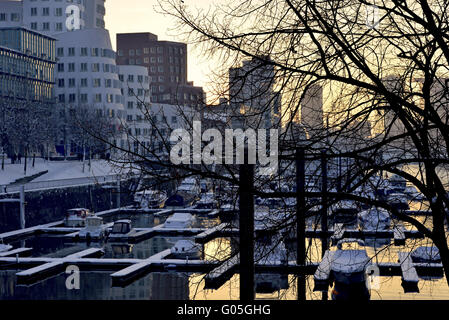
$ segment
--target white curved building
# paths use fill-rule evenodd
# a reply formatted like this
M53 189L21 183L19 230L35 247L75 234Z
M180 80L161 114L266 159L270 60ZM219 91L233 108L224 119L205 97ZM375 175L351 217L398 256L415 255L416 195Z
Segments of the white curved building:
M103 29L82 29L71 32L67 32L54 35L57 40L57 55L58 63L56 67L55 92L58 104L62 108L69 109L84 108L97 110L99 116L110 118L119 128L126 115L123 104L123 97L115 60L115 53L112 49L108 30Z
M78 29L105 28L104 15L105 17L105 0L24 0L20 1L12 0L0 0L0 27L19 26L23 26L49 35L53 35L58 33L77 30ZM75 19L69 19L70 24L67 24L67 14Z

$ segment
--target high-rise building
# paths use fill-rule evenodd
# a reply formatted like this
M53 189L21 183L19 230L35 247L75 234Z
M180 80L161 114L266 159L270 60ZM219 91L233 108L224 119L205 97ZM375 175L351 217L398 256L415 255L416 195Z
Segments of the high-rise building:
M81 29L99 28L104 30L105 26L104 18L105 14L105 0L79 0L75 1L71 0L24 0L20 1L10 0L0 0L0 27L5 26L24 26L30 29L52 35L53 34Z
M34 101L39 101L49 103L53 103L54 73L54 69L56 61L55 52L55 44L56 40L53 38L22 27L13 27L11 28L0 28L0 97L14 99L24 99Z
M323 128L323 88L319 85L311 85L307 90L303 96L301 103L301 123L307 132L310 137L318 133L322 132Z
M202 87L197 87L187 80L187 47L185 43L166 41L159 41L157 35L149 33L125 33L121 34L117 34L117 65L131 65L144 66L148 69L151 83L151 102L197 107L202 105L204 101L204 93Z
M242 66L229 69L229 102L233 115L244 115L245 119L246 125L253 128L264 128L268 129L278 127L281 102L281 93L274 91L275 83L275 70L273 65L268 63L264 63L264 61L269 61L270 57L261 57L261 59L244 60Z

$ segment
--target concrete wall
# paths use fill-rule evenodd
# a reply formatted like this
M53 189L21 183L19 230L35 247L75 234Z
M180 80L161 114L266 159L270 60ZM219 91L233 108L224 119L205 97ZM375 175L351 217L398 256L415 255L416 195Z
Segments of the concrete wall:
M27 192L25 196L27 204L26 207L26 227L47 223L63 219L65 214L66 210L72 208L85 207L97 212L106 210L116 207L116 194L109 189L104 188L105 185L92 185L88 186L83 186ZM19 212L19 207L18 203L0 203L0 233L20 229ZM122 182L121 201L121 206L129 205L132 201L132 195L128 188L132 188L131 182ZM20 196L15 193L14 198ZM112 196L112 208L111 205L111 194Z

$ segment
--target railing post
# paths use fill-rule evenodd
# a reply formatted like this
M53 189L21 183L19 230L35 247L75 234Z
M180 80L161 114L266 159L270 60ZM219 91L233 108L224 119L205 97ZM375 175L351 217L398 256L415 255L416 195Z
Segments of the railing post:
M121 181L120 183L120 177L118 177L117 180L117 189L116 187L117 195L117 208L120 208L121 207L120 196L121 187L120 185Z
M298 267L303 268L298 272L297 295L297 300L306 300L305 287L305 279L304 268L306 260L305 237L305 208L306 204L305 199L305 156L303 147L296 150L296 212L297 216L296 218L297 240L297 256L296 263Z
M245 147L245 163L240 165L239 174L239 230L240 264L240 300L247 301L251 301L255 299L254 268L254 197L252 192L254 185L254 165L248 163L247 150Z
M20 188L20 225L21 229L24 229L25 227L25 187L23 184Z

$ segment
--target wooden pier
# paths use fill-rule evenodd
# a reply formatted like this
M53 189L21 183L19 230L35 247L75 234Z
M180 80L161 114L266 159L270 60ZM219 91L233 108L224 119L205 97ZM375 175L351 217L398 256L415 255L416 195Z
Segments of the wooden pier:
M62 271L64 267L68 265L70 260L75 259L75 260L85 258L101 255L105 252L100 248L90 248L80 252L70 255L66 257L57 259L24 271L20 272L16 274L18 283L21 284L29 284L45 278L49 276L52 276Z
M404 292L419 292L418 284L419 278L416 270L411 258L410 253L404 252L398 252L398 257L401 268L402 276L402 287L404 288Z

